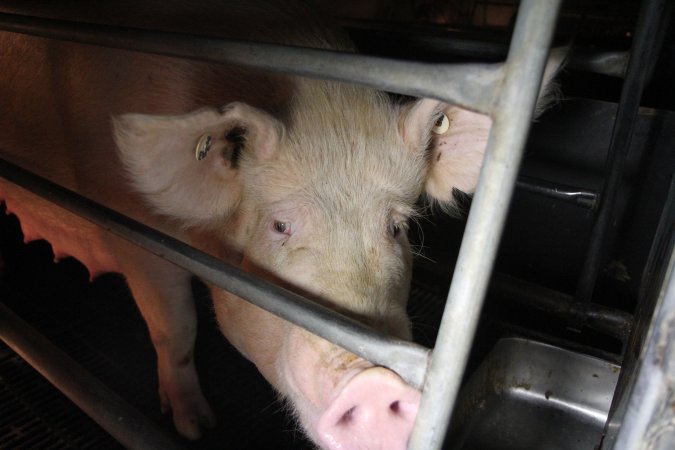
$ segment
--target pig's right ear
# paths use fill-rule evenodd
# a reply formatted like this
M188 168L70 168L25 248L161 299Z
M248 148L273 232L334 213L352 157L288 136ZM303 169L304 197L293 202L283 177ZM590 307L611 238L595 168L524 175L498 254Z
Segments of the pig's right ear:
M283 125L271 115L242 103L232 103L221 109L205 108L181 116L156 116L137 114L128 114L113 119L114 134L121 158L134 188L141 193L157 212L180 220L187 225L204 225L229 215L240 200L242 186L238 168L239 161L245 151L247 157L263 160L271 158L276 152L284 131Z

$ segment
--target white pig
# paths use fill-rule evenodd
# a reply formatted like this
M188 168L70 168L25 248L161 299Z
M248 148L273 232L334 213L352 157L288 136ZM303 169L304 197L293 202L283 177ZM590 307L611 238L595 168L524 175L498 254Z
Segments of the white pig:
M406 306L411 273L411 252L405 232L421 194L451 208L453 187L470 193L474 189L490 125L488 117L426 99L400 106L382 92L346 84L270 74L232 67L3 33L0 37L0 106L0 145L2 156L219 257L286 286L394 336L410 338ZM311 439L327 449L406 449L421 393L405 384L395 373L367 362L220 289L211 288L216 316L226 338L259 368L262 374L294 407L300 423ZM51 242L56 259L73 255L86 265L92 276L108 271L123 273L148 326L157 354L160 398L163 410L171 410L176 429L187 438L199 438L202 426L213 426L215 418L201 391L193 360L196 325L189 273L91 225L84 220L0 179L0 198L20 219L26 241L43 238ZM222 35L350 51L353 46L336 30L311 14L301 3L248 5L241 11L221 2L191 3L163 1L85 5L69 13L94 22L120 16L119 24Z

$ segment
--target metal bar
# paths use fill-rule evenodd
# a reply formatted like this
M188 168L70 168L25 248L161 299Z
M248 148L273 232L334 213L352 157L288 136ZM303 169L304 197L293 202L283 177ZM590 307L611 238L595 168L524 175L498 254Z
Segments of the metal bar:
M454 29L450 30L445 27L438 28L412 23L393 23L376 21L371 19L357 19L349 18L340 20L340 25L352 34L357 33L355 39L359 44L361 35L370 43L374 40L382 46L392 42L403 42L407 51L419 54L457 57L483 61L500 61L505 59L508 49L508 43L486 41L476 39L474 35L469 33L463 33Z
M432 450L441 448L455 402L482 306L517 175L531 121L559 7L560 1L525 0L521 3L508 57L504 82L493 117L493 125L488 142L488 148L466 227L435 348L433 352L419 411L409 446L413 450Z
M376 364L389 368L397 373L412 386L421 387L426 372L429 350L417 344L393 338L336 312L203 252L64 188L6 161L0 159L0 176L120 236L214 284L286 320L304 328Z
M340 81L347 81L387 91L414 96L435 98L482 112L489 111L493 103L495 89L501 79L502 64L434 64L404 61L333 51L259 43L229 39L89 24L0 13L0 30L69 41L218 63L230 63L244 66Z
M640 350L640 360L634 374L634 381L619 430L608 430L613 440L604 447L616 450L645 449L671 449L675 447L675 411L672 406L675 399L673 391L673 379L675 379L675 348L672 344L675 337L675 256L671 240L670 256L667 269L650 324L647 338Z
M544 180L521 176L518 180L516 186L521 190L570 203L589 209L593 209L596 203L598 193L580 188L554 183Z
M418 26L414 24L392 24L360 19L349 19L339 21L348 31L357 33L356 39L357 43L363 40L370 44L374 40L385 49L392 41L405 43L404 51L408 54L422 54L426 60L430 57L443 58L450 57L484 61L500 61L505 58L508 50L508 45L501 42L493 42L477 39L469 33L441 28L431 28L427 26ZM629 53L625 51L610 51L580 50L576 48L566 56L565 68L621 78L625 77L626 68L628 63Z
M630 56L629 52L614 51L616 52L586 52L584 53L574 52L566 64L567 68L601 74L621 78L625 77L628 61Z
M599 200L597 212L591 234L585 261L582 267L576 294L577 299L582 302L591 302L597 279L608 253L612 229L616 226L614 215L626 159L630 145L643 91L648 78L648 71L660 45L658 38L664 35L658 32L659 25L665 26L664 19L665 0L644 1L635 32L635 40L632 48L625 81L622 91L605 166L606 173Z
M179 449L183 447L167 436L153 423L62 351L56 347L0 302L0 338L50 382L60 390L73 402L126 448L143 449Z
M618 339L625 343L628 338L632 328L633 316L623 311L592 303L584 307L576 301L573 296L562 292L541 286L503 274L496 273L493 277L490 291L503 298L576 323L582 319L588 327Z
M675 440L671 434L671 442L664 445L639 445L648 438L655 440L666 434L658 431L673 430L674 414L672 381L675 377L675 352L672 344L675 327L675 243L675 176L671 176L670 187L642 275L637 307L635 328L626 347L623 365L606 428L602 449L624 450L635 448L675 448Z

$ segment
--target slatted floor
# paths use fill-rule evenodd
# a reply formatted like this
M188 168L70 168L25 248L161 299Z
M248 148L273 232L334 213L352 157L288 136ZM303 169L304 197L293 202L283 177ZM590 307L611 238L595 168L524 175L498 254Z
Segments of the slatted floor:
M35 448L46 449L116 449L121 447L65 397L19 357L3 344L0 344L0 448L7 449Z

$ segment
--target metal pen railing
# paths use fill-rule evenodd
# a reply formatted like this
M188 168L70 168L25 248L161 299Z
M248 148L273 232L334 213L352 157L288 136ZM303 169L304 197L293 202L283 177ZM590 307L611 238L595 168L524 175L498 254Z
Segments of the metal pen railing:
M625 80L623 86L606 159L603 182L594 211L595 215L584 263L581 269L576 293L577 301L590 304L601 269L606 262L611 244L612 229L616 228L616 212L620 187L624 179L624 170L644 89L649 80L667 28L665 21L669 19L669 14L664 13L667 2L663 0L644 1L635 29L635 37L628 61Z
M474 335L530 124L555 24L559 0L539 1L522 1L507 62L503 64L476 64L456 65L409 62L336 52L179 34L148 31L0 14L0 29L39 36L220 63L230 63L307 76L351 82L402 94L431 97L490 114L494 121L485 162L473 203L436 345L430 358L426 348L392 339L190 247L5 163L0 164L0 174L70 209L131 240L225 289L376 363L392 368L414 386L424 386L424 396L409 448L428 450L441 448Z
M336 312L190 246L174 238L114 211L6 161L0 159L0 176L56 204L133 243L246 300L276 315L332 342L337 342L346 349L375 363L392 369L413 386L422 387L429 351L422 346L388 336Z
M138 29L89 24L0 13L0 30L49 38L203 61L215 63L225 63L298 75L355 83L382 90L420 97L429 97L468 107L480 112L486 112L490 110L501 75L501 64L436 64L406 61L341 52L194 35L143 30Z

